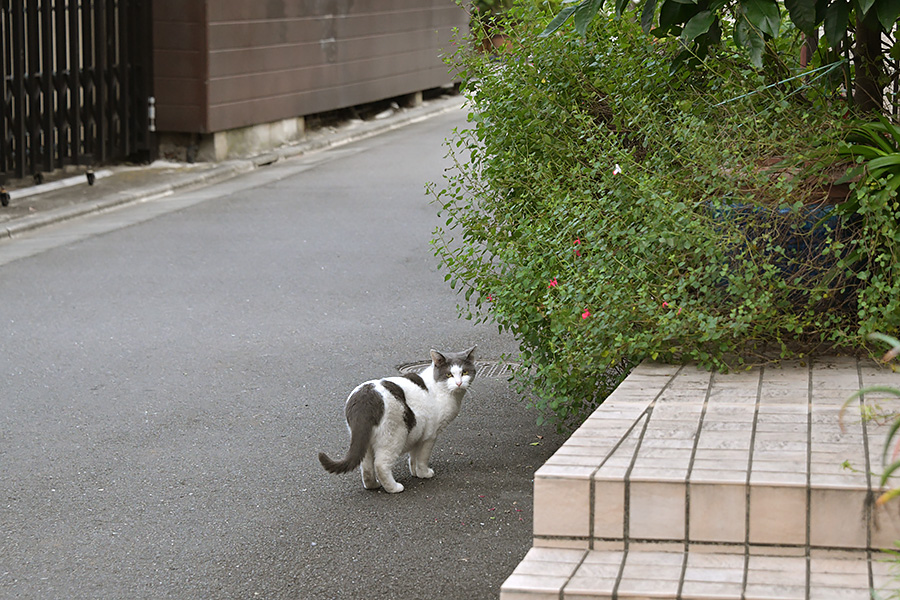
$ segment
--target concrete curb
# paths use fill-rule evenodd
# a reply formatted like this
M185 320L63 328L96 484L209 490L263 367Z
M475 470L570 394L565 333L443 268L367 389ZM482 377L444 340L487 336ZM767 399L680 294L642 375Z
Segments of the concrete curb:
M178 175L161 184L142 187L110 195L97 201L67 206L11 220L0 228L0 239L11 238L36 229L79 217L123 206L129 204L167 196L184 189L212 185L276 162L344 145L379 135L462 107L466 99L461 95L426 102L421 106L404 110L384 119L345 126L333 132L313 132L310 139L288 146L281 147L250 158L229 160L197 173L187 173ZM48 185L46 190L37 191L29 187L26 196L59 189L61 186L76 185L80 183L57 183ZM83 175L71 179L84 181ZM115 177L114 172L106 177Z
M0 236L11 238L36 229L90 214L112 209L128 204L167 196L181 189L218 183L254 169L250 161L240 161L239 163L223 165L201 173L183 175L160 185L143 187L128 191L115 193L95 202L67 206L13 220L6 224Z

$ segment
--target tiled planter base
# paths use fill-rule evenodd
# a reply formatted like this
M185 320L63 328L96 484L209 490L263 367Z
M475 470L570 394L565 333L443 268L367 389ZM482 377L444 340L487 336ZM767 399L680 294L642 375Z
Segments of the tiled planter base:
M860 419L859 404L883 411L900 410L897 400L885 395L869 395L840 414L845 401L864 385L900 385L900 373L851 358L832 358L722 375L687 366L644 364L638 367L607 400L535 474L534 548L501 588L501 600L548 598L870 598L869 590L894 586L878 551L900 540L900 512L897 505L874 506L879 480L869 472L879 472L887 422Z

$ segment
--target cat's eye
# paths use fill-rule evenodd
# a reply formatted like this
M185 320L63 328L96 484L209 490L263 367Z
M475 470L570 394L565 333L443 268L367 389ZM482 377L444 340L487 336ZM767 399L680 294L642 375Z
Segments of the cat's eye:
M462 370L462 375L468 375L470 374L469 370Z
M447 376L448 380L449 379L453 378L453 374L452 373L448 373Z

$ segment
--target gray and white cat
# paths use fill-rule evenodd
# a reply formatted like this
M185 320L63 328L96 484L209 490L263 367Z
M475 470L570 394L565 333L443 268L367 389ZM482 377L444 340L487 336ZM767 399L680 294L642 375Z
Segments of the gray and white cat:
M345 413L351 437L350 446L345 458L339 462L333 461L323 452L318 455L320 462L327 471L338 474L346 473L360 466L364 488L376 489L380 486L390 493L401 493L405 487L394 479L392 469L396 461L404 452L408 452L410 473L415 477L432 478L435 472L428 466L436 438L459 413L463 397L476 372L473 359L476 346L461 352L439 352L431 349L432 364L419 372L365 382L354 389L346 400Z

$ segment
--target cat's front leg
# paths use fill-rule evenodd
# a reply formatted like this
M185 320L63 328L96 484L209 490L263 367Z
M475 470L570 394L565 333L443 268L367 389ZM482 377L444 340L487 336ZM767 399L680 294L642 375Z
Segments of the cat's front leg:
M409 461L411 474L415 477L422 478L432 478L435 472L428 465L435 441L433 440L425 440L414 450L410 452Z
M433 476L433 471L428 467L426 462L424 466L420 466L420 461L419 456L420 452L420 448L417 448L410 451L408 463L410 472L413 477L422 478L429 478Z

